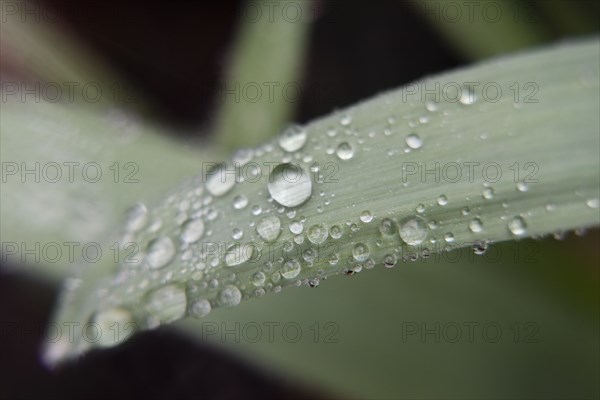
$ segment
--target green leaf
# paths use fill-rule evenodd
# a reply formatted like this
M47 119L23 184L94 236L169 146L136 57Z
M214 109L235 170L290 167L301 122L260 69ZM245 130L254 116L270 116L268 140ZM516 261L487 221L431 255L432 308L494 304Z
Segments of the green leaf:
M95 322L105 327L117 322L141 331L191 315L202 317L212 309L231 306L289 286L314 285L327 276L400 263L404 260L475 244L482 252L486 243L538 235L599 224L598 89L599 48L597 38L495 60L426 80L380 96L283 134L278 140L235 155L230 162L191 178L144 212L133 213L122 229L120 243L139 246L138 262L115 262L108 256L92 266L83 266L67 285L55 321ZM66 338L47 347L46 360L51 363L82 353L94 344L77 334L73 343ZM426 88L440 94L436 102L421 96ZM116 340L101 342L106 346L122 341L124 334ZM465 165L459 178L450 172ZM498 98L490 88L503 90ZM564 163L565 154L573 158Z

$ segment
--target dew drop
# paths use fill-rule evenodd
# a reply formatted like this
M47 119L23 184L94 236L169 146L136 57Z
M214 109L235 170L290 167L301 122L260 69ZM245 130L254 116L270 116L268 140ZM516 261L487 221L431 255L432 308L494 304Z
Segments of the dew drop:
M475 103L477 99L476 95L475 94L471 89L467 87L463 87L461 91L461 96L460 94L459 102L464 105L471 105Z
M370 253L369 249L367 245L362 243L358 243L353 247L352 251L352 255L355 260L361 262L367 260L369 257Z
M418 149L423 146L423 142L419 135L418 135L414 133L410 133L405 139L405 141L408 147L412 149Z
M424 213L425 209L425 205L421 203L419 204L418 204L415 210L417 213L422 214Z
M509 229L512 234L519 236L526 234L527 225L523 218L519 216L516 216L509 221L508 226Z
M361 213L360 220L364 223L369 223L373 220L373 216L371 212L367 210L366 210Z
M307 283L309 287L314 288L320 285L320 279L318 278L310 278Z
M146 258L148 263L150 267L156 269L161 268L167 265L173 258L176 252L175 247L172 240L168 237L161 237L151 241L148 246Z
M314 244L320 244L324 242L327 238L329 232L327 228L324 224L317 224L310 226L307 233L307 237L310 242Z
M135 327L133 316L128 310L120 307L116 307L105 310L96 313L93 318L94 323L97 324L99 331L102 332L114 331L115 326L117 330L114 335L101 335L100 340L96 342L99 346L106 347L114 346L128 338L132 333L129 329L129 327Z
M242 295L239 289L234 285L226 285L220 293L219 299L223 306L230 307L238 305L241 301Z
M389 236L393 235L395 232L395 224L393 220L388 218L384 218L379 226L379 228L380 232L384 235Z
M312 193L312 182L309 173L300 166L296 164L289 164L280 164L271 172L268 186L268 190L272 198L280 204L286 207L295 207L302 204L309 199Z
M146 298L145 304L145 308L148 313L162 323L169 323L182 318L185 314L187 306L187 299L185 291L183 287L177 284L168 284L149 293Z
M598 198L591 198L593 199L588 199L586 202L587 207L594 209L598 209L600 205L600 202Z
M344 160L348 160L354 157L354 148L347 142L342 142L337 147L335 152L339 159Z
M347 126L351 124L352 120L352 118L350 115L346 114L347 115L342 116L340 120L340 124L343 126Z
M233 200L233 206L234 208L239 210L245 208L248 204L248 199L246 196L242 195L237 195Z
M279 237L281 230L281 226L280 219L275 216L269 216L264 218L259 221L256 227L257 232L264 241L270 242L275 241Z
M260 215L262 213L262 209L260 205L253 205L251 209L251 213L256 216Z
M251 258L253 254L254 248L253 244L244 244L236 243L228 248L225 254L224 259L225 263L228 267L232 267L237 266L243 263Z
M234 228L232 232L232 237L234 240L238 240L242 238L243 236L243 230L242 230L238 228Z
M448 200L446 196L444 195L440 195L437 200L438 205L443 206L447 205L448 204Z
M187 243L193 243L199 240L203 236L205 228L202 220L198 218L199 219L190 219L186 221L182 227L181 239Z
M387 268L393 268L397 263L397 257L393 254L388 254L384 256L384 266Z
M303 127L294 124L286 128L279 137L279 144L282 149L288 152L293 152L298 150L302 148L306 142L307 136L305 129Z
M343 229L339 226L337 225L333 225L330 230L330 234L333 239L340 239L343 235Z
M197 318L201 318L204 317L210 313L212 309L211 305L209 301L205 299L200 299L195 301L194 301L190 307L189 311L192 316Z
M472 247L474 254L478 255L482 255L485 254L486 251L488 246L488 242L486 241L478 241L474 243Z
M281 269L280 273L283 278L288 279L292 279L298 276L301 270L301 266L299 262L296 260L290 260L285 263Z
M126 229L130 231L137 231L143 228L147 224L148 220L148 211L146 207L143 203L137 203L127 211Z
M236 175L234 171L228 170L226 164L222 164L212 171L207 175L206 188L213 196L218 197L222 196L228 192L232 189L236 182Z
M527 192L529 188L529 187L527 184L527 183L521 181L516 183L516 187L519 192Z
M487 200L488 200L492 199L494 195L494 191L492 188L488 187L489 188L484 189L482 193L482 197Z
M266 276L263 272L257 271L259 272L255 272L252 276L252 284L255 286L260 287L264 285L266 281Z
M408 217L401 221L400 224L399 233L402 240L409 245L418 245L422 243L425 239L427 237L428 231L427 225L424 219L418 216L413 217Z
M290 223L289 228L290 232L296 235L302 233L304 228L303 223L300 222L296 220L295 220Z
M451 233L449 232L444 235L444 239L447 243L451 243L454 242L454 235Z
M483 231L483 225L482 221L478 218L473 218L469 223L469 229L474 233L478 233Z

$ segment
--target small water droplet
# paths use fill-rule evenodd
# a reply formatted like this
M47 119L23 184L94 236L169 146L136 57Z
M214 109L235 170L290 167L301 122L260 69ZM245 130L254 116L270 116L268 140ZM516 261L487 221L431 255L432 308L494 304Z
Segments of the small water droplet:
M264 285L266 281L266 276L263 272L257 271L259 272L255 272L252 276L252 284L255 286L260 287Z
M256 227L257 232L261 237L264 241L270 242L275 241L279 236L281 232L281 226L280 219L275 216L269 216L264 218L259 221Z
M307 138L307 134L304 128L298 125L294 124L286 128L279 137L279 144L283 150L289 152L293 152L298 150L302 148L306 142Z
M230 307L238 305L241 301L242 295L239 289L234 285L226 285L220 293L219 299L223 306Z
M185 222L182 227L181 239L187 243L193 243L199 240L203 236L204 232L204 224L202 220L198 218L199 219L190 219Z
M425 205L421 203L420 204L419 203L415 209L416 212L420 214L423 214L425 210Z
M367 260L369 257L370 253L369 249L367 245L362 243L358 243L353 247L352 251L352 255L355 260L361 262Z
M478 233L483 231L483 225L482 221L478 218L473 218L469 223L469 229L474 233Z
M175 254L176 250L172 240L168 237L161 237L151 241L148 246L146 258L148 263L150 267L155 269L164 267L172 260Z
M93 322L98 325L99 331L102 332L114 331L116 326L117 331L110 335L101 335L100 340L96 342L99 346L106 347L114 346L128 338L132 332L128 329L131 327L135 327L133 316L128 310L120 307L116 307L98 312L93 316Z
M209 301L205 299L201 299L194 301L190 307L190 313L193 317L200 318L204 317L210 313L212 309L211 305Z
M187 307L187 300L186 293L183 287L177 284L168 284L149 293L146 298L145 304L145 308L148 313L162 323L169 323L182 318L185 314Z
M465 87L463 87L461 91L461 95L459 99L459 102L464 105L471 105L475 103L477 99L477 97L471 88Z
M354 157L354 148L347 142L342 142L337 147L335 152L339 159L344 160L348 160Z
M494 194L494 190L490 187L486 188L485 188L482 193L482 197L487 200L489 200L493 198Z
M234 208L239 210L245 208L248 204L248 199L246 196L242 195L237 195L233 200L233 206Z
M508 225L509 231L515 235L520 236L526 234L526 232L527 226L525 221L522 217L518 216L516 216L509 221Z
M312 287L310 288L314 288L320 285L320 279L318 278L312 278L308 280L308 286Z
M427 225L424 219L418 216L408 217L401 221L400 224L399 233L402 240L409 245L418 245L422 243L425 239L427 237L428 231Z
M464 207L462 210L462 215L464 216L468 216L470 214L470 210L469 207Z
M307 233L307 237L310 242L314 244L320 244L324 242L327 238L329 232L327 228L324 224L317 224L310 226Z
M290 260L285 263L281 269L280 273L283 278L287 279L292 279L298 276L301 271L301 266L300 264L297 260L293 259L295 260Z
M527 184L527 183L520 181L522 182L517 182L516 185L517 190L521 192L527 192L529 188L529 187Z
M384 266L387 268L393 268L397 263L397 257L393 254L388 254L384 256Z
M243 230L242 230L238 228L234 228L232 232L232 237L234 240L238 240L242 238L243 236Z
M339 226L337 225L333 225L330 230L330 234L333 239L340 239L343 235L343 229Z
M289 228L290 232L297 235L303 232L304 227L302 223L296 220L295 220L290 223Z
M414 133L410 133L405 139L405 141L408 147L412 149L418 149L423 146L423 142L419 135L418 135Z
M598 198L591 198L593 199L588 199L586 202L587 207L594 209L598 209L600 205L600 202Z
M395 232L395 224L393 220L388 218L384 218L379 226L379 229L382 234L388 236L393 235Z
M478 241L474 243L472 247L474 254L478 255L482 255L485 254L486 251L488 246L488 242L486 241Z
M340 118L340 123L342 126L346 126L350 125L352 121L352 117L350 115L346 114Z
M137 203L129 209L126 214L127 214L126 228L130 231L137 231L143 228L147 224L148 218L148 211L146 207L143 203Z
M262 213L262 209L260 205L253 205L251 209L251 213L256 216L260 215Z
M309 199L312 193L312 182L309 173L300 166L296 164L280 164L271 172L268 185L268 190L272 198L280 204L286 207L295 207L300 205Z
M369 223L373 220L373 216L371 212L367 210L366 210L361 213L360 220L364 223Z
M451 233L449 232L444 235L444 240L448 243L450 243L454 241L454 235Z
M437 200L438 205L443 206L447 205L448 204L448 200L446 196L444 195L440 195Z

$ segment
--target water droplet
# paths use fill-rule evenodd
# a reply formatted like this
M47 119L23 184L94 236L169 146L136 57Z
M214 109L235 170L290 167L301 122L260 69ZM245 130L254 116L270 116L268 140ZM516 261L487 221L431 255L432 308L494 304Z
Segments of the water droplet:
M387 268L393 268L397 263L397 257L393 254L388 254L384 256L384 266Z
M190 314L196 318L200 318L204 317L210 313L212 309L211 305L209 301L205 299L201 299L194 301L190 307Z
M219 298L223 306L228 307L234 306L238 305L241 301L242 295L239 289L234 285L226 285L220 293Z
M489 200L493 198L494 194L494 190L491 187L485 188L482 193L482 197L487 200Z
M298 150L302 148L306 142L307 136L305 129L303 127L294 124L286 128L279 137L279 144L283 150L289 152L293 152Z
M234 228L232 232L232 237L234 240L238 240L242 238L243 236L243 230L242 230L238 228Z
M318 278L312 278L308 280L308 286L312 287L310 288L314 288L320 285L320 279Z
M469 207L464 207L462 210L462 215L464 216L468 216L470 214L470 210Z
M347 142L342 142L337 147L335 152L338 157L342 160L347 160L351 159L354 155L354 148Z
M260 272L255 272L252 276L252 284L255 286L260 287L264 285L266 281L266 275L262 272L258 271Z
M416 212L420 214L424 213L425 209L425 205L421 203L419 204L418 204L415 210Z
M233 200L233 206L234 208L239 210L245 208L248 204L248 199L246 196L242 195L237 195Z
M342 116L340 120L340 124L343 126L347 126L351 124L352 120L352 118L350 115L346 114L347 115Z
M438 205L443 206L447 205L448 204L448 200L446 196L444 195L440 195L437 200Z
M448 243L450 243L454 241L454 235L451 233L449 232L444 235L444 240Z
M469 229L474 233L478 233L483 231L483 225L482 221L478 218L473 218L469 223Z
M211 171L207 177L206 184L206 188L213 196L218 197L222 196L228 192L232 189L236 182L236 174L234 170L229 170L225 164L221 164L216 168L212 171Z
M176 252L175 247L172 241L169 237L161 237L151 241L148 246L146 258L148 263L151 268L161 268L167 265L173 258Z
M474 243L472 247L474 254L478 255L482 255L485 254L486 251L488 246L488 242L486 241L478 241Z
M309 199L312 193L312 182L309 173L300 166L296 164L279 164L271 173L268 185L268 190L272 198L280 204L286 207L295 207L300 205Z
M186 293L183 287L177 284L168 284L149 293L145 302L145 308L148 313L162 323L169 323L182 318L185 314L187 307L187 300Z
M388 236L393 235L395 232L395 224L393 220L388 218L384 218L381 222L379 229L382 234Z
M367 245L362 243L358 243L353 247L352 251L352 255L355 260L361 262L367 260L369 257L370 253L369 249Z
M528 191L529 187L528 187L527 183L523 182L517 182L516 185L517 190L521 192L525 192Z
M229 267L237 266L247 261L252 257L254 249L254 245L248 243L244 244L236 243L228 248L225 254L224 260L226 265Z
M260 215L262 213L262 209L260 205L254 205L253 207L252 205L251 213L256 216Z
M594 209L598 209L600 205L600 202L598 198L591 198L593 199L589 199L586 201L586 205L590 208Z
M114 331L115 326L117 328L117 332L112 332L115 334L105 335L101 335L100 340L96 342L99 346L106 347L113 346L127 339L132 333L129 327L135 327L135 325L132 314L126 309L119 307L115 307L96 313L93 318L94 323L97 324L100 332L105 332Z
M405 139L405 141L408 147L412 149L418 149L423 146L423 142L419 135L418 135L414 133L410 133Z
M204 224L202 220L198 218L199 219L190 219L186 221L182 227L181 239L187 243L193 243L199 240L203 236L204 232Z
M399 233L402 240L409 245L418 245L422 243L425 239L427 237L428 231L427 225L424 219L418 216L408 217L401 221L400 224Z
M464 105L471 105L475 103L477 99L477 97L473 91L469 88L467 87L463 87L461 91L461 95L459 99L459 102Z
M330 230L330 234L333 239L340 239L343 235L343 229L339 226L337 225L333 225Z
M373 220L373 216L370 211L366 210L361 213L360 220L364 223L369 223Z
M323 224L315 224L309 228L307 233L307 237L310 242L314 244L321 244L326 240L329 233L327 227Z
M290 232L297 235L301 233L302 233L304 227L302 223L296 220L295 220L290 223L289 228Z
M523 218L519 216L515 216L517 217L512 218L508 224L508 227L511 233L515 235L520 236L526 234L527 225Z
M147 224L148 218L148 211L146 207L143 203L137 203L129 209L126 214L127 214L126 228L130 231L137 231L143 228Z
M264 218L259 221L256 227L257 232L261 237L264 241L270 242L274 241L279 237L281 230L281 226L279 217L273 216L269 216Z
M292 279L298 276L301 270L301 266L299 262L296 260L290 260L285 263L282 268L280 272L281 276L285 278L286 279Z

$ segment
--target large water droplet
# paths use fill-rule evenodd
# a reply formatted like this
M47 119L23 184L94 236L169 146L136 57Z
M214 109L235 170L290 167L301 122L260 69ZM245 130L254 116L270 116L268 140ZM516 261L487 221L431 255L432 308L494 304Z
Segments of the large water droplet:
M280 273L283 278L288 279L292 279L298 276L301 270L301 266L299 262L296 260L290 260L285 263L281 269Z
M314 244L321 244L326 240L329 233L327 227L323 224L315 224L308 228L307 237L310 242Z
M279 237L281 230L281 226L280 219L275 216L269 216L264 218L259 221L256 227L257 232L261 237L264 241L270 242L275 241Z
M247 261L252 257L254 249L253 245L248 243L244 244L236 243L228 248L225 254L224 260L226 265L229 267L237 266Z
M526 234L527 226L525 220L521 217L520 216L516 216L509 221L508 225L509 231L515 235L520 236Z
M338 146L335 151L337 156L342 160L347 160L351 159L354 155L354 148L350 144L346 142L341 142Z
M182 228L181 239L188 243L193 243L199 240L203 236L204 230L204 224L202 220L198 218L199 219L190 219L185 222Z
M294 207L300 205L309 199L312 193L312 182L309 173L299 165L295 164L280 164L271 172L268 185L268 190L273 199L285 207Z
M209 301L205 299L201 299L194 301L190 307L190 314L196 318L200 318L204 317L210 313L212 309L212 307Z
M219 298L224 307L229 307L238 305L241 301L242 295L239 289L234 285L227 285L221 292Z
M426 223L424 219L418 216L408 217L402 220L400 223L399 233L402 240L409 245L418 245L422 243L427 236L428 232L428 228Z
M422 139L416 134L414 133L410 133L405 139L406 145L412 149L417 149L421 147L422 147L423 143Z
M222 196L232 189L236 182L236 172L232 169L228 169L225 164L221 164L216 168L212 171L211 171L207 177L206 186L207 190L214 196L217 197Z
M183 287L177 284L168 284L149 293L146 298L145 307L146 311L153 317L157 319L162 323L169 323L182 318L185 314L187 307L187 300L186 293Z
M303 127L296 125L291 125L285 129L279 137L279 144L283 150L289 152L293 152L298 150L302 148L306 142L307 138L307 134Z
M161 268L167 265L173 258L176 252L175 247L172 240L168 237L161 237L151 241L148 246L146 258L148 263L151 268Z

